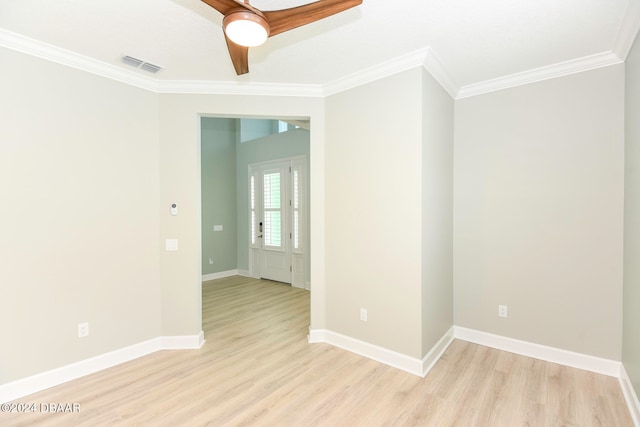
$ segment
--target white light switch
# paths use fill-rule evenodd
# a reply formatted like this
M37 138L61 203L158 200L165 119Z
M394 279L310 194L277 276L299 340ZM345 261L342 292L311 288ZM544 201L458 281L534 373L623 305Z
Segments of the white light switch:
M223 225L214 225L214 231L223 231Z
M178 249L178 240L176 239L166 239L165 244L165 250L168 251L177 251Z

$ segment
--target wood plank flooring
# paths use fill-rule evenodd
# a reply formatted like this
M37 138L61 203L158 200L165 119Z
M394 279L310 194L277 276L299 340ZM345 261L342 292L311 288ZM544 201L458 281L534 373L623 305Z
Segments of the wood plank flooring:
M308 344L306 340L309 322L309 292L269 281L232 277L203 284L203 326L207 341L201 350L161 351L21 399L22 403L80 403L80 413L54 413L0 414L0 425L7 426L384 426L599 426L622 427L633 425L617 379L516 355L461 341L455 340L425 379L420 378L326 344Z

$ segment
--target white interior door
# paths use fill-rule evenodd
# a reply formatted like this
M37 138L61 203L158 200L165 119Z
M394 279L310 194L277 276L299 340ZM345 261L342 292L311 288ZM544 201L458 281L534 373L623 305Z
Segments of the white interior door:
M307 239L306 232L306 200L305 167L306 161L303 156L274 162L261 163L249 165L250 269L251 276L283 282L302 288L306 287L305 276Z
M257 247L257 251L259 267L259 277L286 283L292 283L291 248L289 236L290 223L289 190L289 176L290 162L278 162L259 166L253 176L254 205L257 209L252 213L254 223L252 227L256 233L255 243Z

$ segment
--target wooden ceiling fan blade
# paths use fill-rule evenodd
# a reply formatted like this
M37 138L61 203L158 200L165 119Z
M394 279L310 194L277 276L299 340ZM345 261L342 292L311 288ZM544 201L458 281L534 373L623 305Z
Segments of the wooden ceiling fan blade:
M258 9L257 9L251 5L248 1L238 0L233 0L236 4L238 6L251 11L261 16L262 16L263 12Z
M231 41L225 34L225 39L227 44L230 56L237 75L247 74L249 70L248 63L248 47L239 45Z
M216 10L222 14L225 15L234 9L238 9L239 7L244 5L233 0L202 0L202 1Z
M320 0L312 3L292 8L274 11L266 11L262 12L270 26L270 36L274 35L305 25L352 8L361 4L363 0Z

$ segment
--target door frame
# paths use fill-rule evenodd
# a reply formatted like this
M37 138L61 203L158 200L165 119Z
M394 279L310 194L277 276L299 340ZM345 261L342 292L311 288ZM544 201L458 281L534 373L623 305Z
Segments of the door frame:
M309 230L309 205L307 156L302 155L252 163L247 166L247 182L250 187L252 173L257 169L261 170L272 165L284 163L289 163L290 173L284 186L286 193L285 200L291 201L293 197L293 174L291 170L294 164L302 171L299 186L302 193L299 214L302 225L300 233L301 244L298 250L290 246L290 257L289 261L291 268L290 280L291 286L310 290L310 284L306 278L309 267L309 253L310 249ZM259 248L252 243L251 224L251 192L249 187L247 204L248 208L248 239L246 243L249 251L249 276L260 279L260 263ZM284 234L293 233L293 207L285 203L288 229Z

